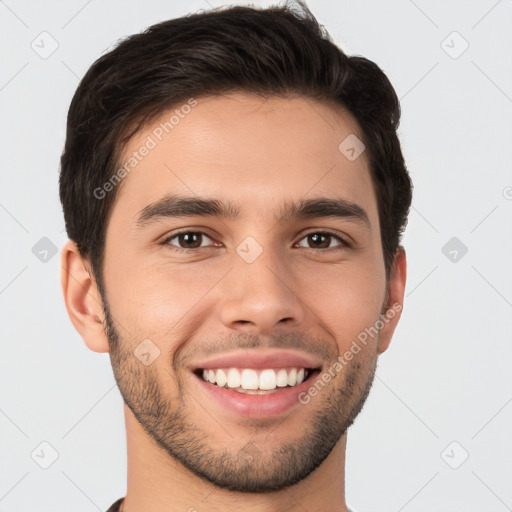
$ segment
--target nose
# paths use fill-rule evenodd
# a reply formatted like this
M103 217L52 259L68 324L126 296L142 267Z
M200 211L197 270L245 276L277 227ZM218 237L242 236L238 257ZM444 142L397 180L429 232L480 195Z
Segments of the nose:
M305 315L304 305L300 299L297 282L291 270L285 266L283 261L278 261L276 256L267 250L254 262L248 263L241 258L235 258L234 266L225 281L222 293L220 313L222 323L231 330L243 331L255 335L268 335L279 325L286 325L294 329L303 322Z

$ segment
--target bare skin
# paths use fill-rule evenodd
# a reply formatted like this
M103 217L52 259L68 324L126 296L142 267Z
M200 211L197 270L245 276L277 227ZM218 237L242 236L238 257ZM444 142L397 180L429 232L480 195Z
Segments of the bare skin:
M341 109L301 97L263 99L242 92L213 98L197 98L198 104L123 178L107 229L103 275L108 315L88 263L70 241L62 251L62 284L69 317L89 348L97 352L110 352L114 373L125 402L128 461L128 488L122 512L226 511L277 512L316 510L345 512L345 468L346 430L363 406L373 378L378 356L387 349L401 314L401 307L306 406L298 402L285 413L268 418L245 418L211 399L203 390L201 380L190 370L196 360L242 349L250 353L280 350L314 356L321 364L320 375L390 308L403 304L406 275L405 251L399 247L388 284L385 274L376 197L365 153L351 162L337 148L349 134L362 135L354 118ZM198 215L187 217L160 216L139 226L136 222L144 208L170 194L229 201L240 210L238 218ZM359 206L367 214L367 223L353 216L274 219L289 202L319 198L343 199ZM125 149L125 158L142 145L169 113L165 114L132 138ZM148 338L160 355L147 367L133 354L139 344ZM250 235L262 249L261 254L249 264L236 249ZM197 238L169 237L181 231L205 234Z

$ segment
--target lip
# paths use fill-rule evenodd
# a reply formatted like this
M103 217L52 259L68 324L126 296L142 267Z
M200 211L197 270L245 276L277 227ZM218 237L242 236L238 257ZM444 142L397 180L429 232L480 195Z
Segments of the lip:
M268 350L260 351L254 350L248 350L238 351L228 354L224 354L205 360L197 361L190 369L194 372L200 369L207 369L228 368L232 367L239 368L250 368L255 369L295 367L300 368L316 369L322 366L321 362L309 355L304 353L279 350Z
M281 416L299 404L299 395L312 386L314 382L321 372L317 369L311 373L307 379L300 384L292 387L280 388L274 393L263 395L254 395L241 393L226 388L222 388L204 380L194 372L193 377L198 384L201 390L206 393L208 397L213 399L223 408L239 416L250 418L269 418Z

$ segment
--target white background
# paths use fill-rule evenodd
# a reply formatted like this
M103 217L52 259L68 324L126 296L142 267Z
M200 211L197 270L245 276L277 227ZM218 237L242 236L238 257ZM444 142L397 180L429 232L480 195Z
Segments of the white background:
M414 184L414 199L404 242L408 257L408 282L403 316L389 350L381 357L375 383L365 408L349 432L346 475L347 500L356 512L506 511L512 509L512 376L511 367L512 257L511 236L512 200L512 4L511 0L453 1L308 1L311 10L344 50L374 60L388 75L401 99L403 115L400 131L405 156ZM113 377L108 355L89 351L71 325L61 298L59 254L42 263L31 250L45 236L60 249L66 240L57 184L68 105L79 81L93 61L120 38L164 20L223 3L219 1L90 1L47 2L5 0L0 3L0 34L3 51L0 72L0 99L2 156L0 206L3 251L0 280L1 334L0 375L0 511L102 512L126 492L126 454L122 401ZM56 51L44 60L30 46L44 30L59 43ZM44 470L30 456L45 440L58 452L58 459ZM454 263L441 250L455 236L469 249ZM470 47L457 58L451 58L463 49L466 40ZM467 451L469 458L457 469L451 469L462 461Z

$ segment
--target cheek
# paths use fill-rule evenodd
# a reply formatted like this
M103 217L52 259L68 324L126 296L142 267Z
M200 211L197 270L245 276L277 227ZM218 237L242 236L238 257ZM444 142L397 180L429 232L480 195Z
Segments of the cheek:
M371 266L364 266L360 268L354 267L345 270L340 268L337 272L329 272L328 276L323 277L319 286L315 287L315 291L311 296L311 306L318 316L326 325L330 332L334 334L338 342L339 349L341 353L366 330L371 328L378 321L384 297L385 287L385 278L381 277L380 272L373 270ZM377 338L368 336L369 344L377 342Z
M150 338L161 339L166 334L175 336L188 322L189 317L194 316L197 322L197 311L201 310L200 304L205 300L207 295L221 279L226 270L204 262L198 262L185 265L173 265L165 263L139 265L134 261L132 265L125 259L122 264L105 265L105 282L112 312L121 323L129 330Z

